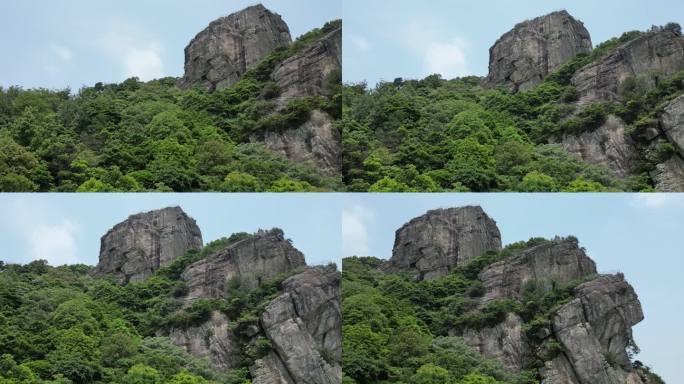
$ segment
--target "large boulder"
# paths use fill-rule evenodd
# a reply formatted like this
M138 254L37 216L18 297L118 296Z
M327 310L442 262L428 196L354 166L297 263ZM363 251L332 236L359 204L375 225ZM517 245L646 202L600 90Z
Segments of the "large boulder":
M639 152L636 145L627 132L625 123L618 117L610 115L602 126L592 131L588 131L580 134L565 134L560 139L550 140L560 144L569 152L574 154L586 163L604 166L616 177L623 178L633 175L637 171L639 164Z
M181 277L187 284L188 292L187 299L191 300L199 298L225 298L227 285L232 279L239 279L240 286L245 289L253 289L259 286L263 279L267 279L306 265L304 255L291 244L284 236L281 230L275 229L268 231L261 231L242 240L235 242L203 259L192 264L186 268Z
M491 265L485 269L479 274L479 278L483 283L485 289L484 302L503 298L519 298L525 285L529 281L556 283L566 283L578 279L590 277L597 273L595 264L578 244L577 240L573 238L566 239L555 239L524 250L518 254Z
M424 215L413 219L396 231L394 246L391 259L383 266L383 270L389 273L405 272L418 280L438 278L447 274L457 267L466 264L473 258L484 254L489 251L497 251L501 249L501 236L495 222L478 206L468 206L463 208L440 209L429 211Z
M684 158L684 95L681 95L666 105L660 119L662 128L667 138L674 146L681 157Z
M259 4L214 21L194 38L185 49L185 74L179 85L184 88L189 88L195 85L200 85L209 90L214 90L230 87L242 78L246 71L254 67L267 55L277 48L290 46L291 38L288 26L282 19L280 15L273 13Z
M123 283L139 281L146 279L158 269L172 263L174 259L185 254L188 250L198 250L202 248L203 244L201 232L194 219L190 218L180 207L170 207L163 209L132 215L126 220L116 225L102 237L98 264L93 271L94 276L116 276L119 281Z
M272 343L273 351L263 359L257 360L251 370L256 383L340 384L341 380L341 340L340 275L335 266L315 267L289 278L283 283L284 293L270 302L261 316L261 323L264 332Z
M293 99L324 94L326 80L336 72L341 72L342 60L342 27L340 26L329 32L321 38L303 49L277 66L272 73L272 78L282 91L278 101L281 106Z
M620 46L598 60L582 68L572 77L571 82L576 88L579 96L579 105L585 105L592 102L601 101L615 101L620 99L620 89L627 80L638 80L646 90L655 86L660 80L664 80L684 69L684 38L677 27L666 28L656 27L652 30Z
M334 177L340 175L341 169L341 159L342 151L340 130L334 125L332 117L325 112L313 110L308 121L298 127L281 132L267 132L261 137L252 137L253 142L262 142L265 147L288 158L293 161L300 163L309 162L323 175Z
M650 173L655 183L656 189L661 192L684 192L684 160L678 156L674 156L663 163L657 165L655 170Z
M502 85L514 91L530 89L541 83L547 75L578 54L591 52L592 46L590 35L582 23L565 11L560 11L520 23L500 38L490 49L489 74L485 82L485 86L494 87Z
M510 313L503 322L493 326L479 329L467 329L463 332L462 336L466 343L479 353L489 358L499 360L509 371L518 372L524 369L530 360L530 348L523 332L523 320L516 314Z

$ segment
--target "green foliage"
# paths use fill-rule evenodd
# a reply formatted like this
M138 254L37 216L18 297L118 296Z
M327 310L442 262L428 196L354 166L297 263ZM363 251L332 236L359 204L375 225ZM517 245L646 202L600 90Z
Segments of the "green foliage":
M294 162L252 141L265 133L295 128L307 121L313 110L322 110L337 119L341 114L341 71L334 71L325 79L323 95L292 100L279 110L273 100L281 92L270 77L274 67L342 24L339 20L305 34L289 47L276 50L230 88L209 92L202 89L181 90L176 87L176 79L168 78L142 83L135 77L118 84L100 84L83 88L73 95L70 91L26 90L15 87L0 90L0 191L121 192L158 191L221 191L234 192L338 190L342 188L337 179L320 175L312 165Z

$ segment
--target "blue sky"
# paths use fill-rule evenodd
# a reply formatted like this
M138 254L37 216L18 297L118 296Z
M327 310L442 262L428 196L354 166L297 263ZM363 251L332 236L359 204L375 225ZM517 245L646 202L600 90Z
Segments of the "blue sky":
M441 73L446 79L464 75L486 75L488 68L488 50L501 35L511 29L516 23L557 10L565 9L584 22L595 45L629 30L647 30L654 24L661 25L671 21L684 23L684 2L672 0L490 0L475 1L469 0L431 0L427 1L401 0L344 0L343 14L344 22L344 82L355 82L366 80L371 86L380 80L391 81L399 76L408 79L422 78L433 73Z
M205 243L238 232L255 232L259 229L282 228L287 238L291 238L295 247L303 252L308 265L324 264L333 261L340 265L341 252L340 207L337 201L332 201L323 194L85 194L0 194L0 243L4 245L0 260L7 262L25 263L36 259L47 259L51 265L82 263L93 265L97 263L101 236L114 225L124 220L131 214L171 206L181 206L187 214L195 219L202 232Z
M684 312L684 295L682 295L681 276L684 266L682 219L684 215L684 194L391 194L348 194L343 197L342 229L343 235L343 255L370 255L389 259L392 250L395 230L412 218L423 214L430 209L479 204L497 223L505 244L540 236L545 237L575 235L596 263L601 273L623 272L640 297L646 319L635 327L635 338L642 351L639 359L650 365L670 384L682 384L681 364L684 359L684 334L681 330L681 317Z
M2 0L0 4L0 42L3 52L0 62L0 86L18 85L25 87L63 88L69 86L75 91L84 85L92 85L98 82L119 82L129 77L137 76L144 80L167 76L181 76L183 72L185 45L213 20L257 3L257 0L195 0L191 2L178 0L128 0L106 1L78 0ZM261 0L265 6L281 15L288 25L294 38L333 19L341 18L342 7L340 0Z

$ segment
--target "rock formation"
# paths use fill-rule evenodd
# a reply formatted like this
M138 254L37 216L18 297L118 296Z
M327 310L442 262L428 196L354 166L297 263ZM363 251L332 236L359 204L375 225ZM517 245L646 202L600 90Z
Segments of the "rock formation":
M479 278L483 283L485 290L483 301L487 301L497 299L518 297L527 281L531 281L564 283L596 274L596 268L595 264L578 245L577 240L572 239L557 239L527 249L517 255L491 265L480 273Z
M187 298L190 300L198 298L218 298L225 297L227 283L232 279L239 279L242 287L248 289L255 289L261 281L306 265L303 254L284 238L282 231L276 229L268 231L262 231L230 245L187 267L180 277L187 283L188 293Z
M664 111L661 117L661 123L662 129L669 142L673 144L679 155L679 156L684 158L684 96L683 94L669 103L664 107Z
M264 359L257 361L252 369L252 373L255 379L254 383L315 384L339 384L341 380L341 367L340 363L342 354L341 335L340 284L341 277L334 266L312 268L290 278L283 283L284 293L269 303L260 319L265 333L272 342L274 347L273 351Z
M636 145L627 132L625 123L618 117L610 115L602 126L595 130L576 135L568 134L562 136L558 141L567 151L576 155L582 160L590 164L606 166L615 177L624 178L634 174L637 170L639 162L639 152ZM557 140L551 140L552 144Z
M473 258L484 254L489 251L498 251L501 247L501 236L494 220L488 217L482 208L473 206L460 208L430 210L424 215L413 219L396 231L394 246L391 259L382 268L389 273L407 272L414 278L420 280L437 278L445 275L458 266L463 265Z
M309 120L298 128L287 130L283 132L266 132L262 138L252 137L252 141L262 142L267 148L283 155L289 159L298 162L308 162L314 165L323 175L330 176L340 175L342 150L341 145L341 135L339 129L333 125L334 121L329 115L324 112L316 110L312 112Z
M272 74L273 81L279 86L281 93L278 104L283 105L288 101L293 99L324 94L325 81L336 71L341 71L342 63L342 26L334 29L315 42L281 63L276 67Z
M180 84L182 88L189 88L198 84L210 90L220 89L229 87L241 79L245 72L254 67L268 54L278 47L286 47L292 42L288 26L278 14L273 13L259 4L214 21L194 38L185 49L185 74Z
M565 11L560 11L520 23L507 33L502 36L490 49L489 74L485 82L486 86L492 87L504 85L514 91L531 89L542 82L544 77L564 63L581 53L589 53L592 49L592 43L589 33L581 22L575 19Z
M161 267L167 266L176 258L183 255L189 250L200 250L203 245L201 232L194 219L188 217L179 206L133 215L126 220L116 225L105 234L101 239L99 262L93 272L95 276L113 275L117 277L119 281L124 283L144 280Z
M597 101L614 101L620 99L620 88L628 78L634 80L639 79L645 85L645 89L653 87L660 81L684 69L684 38L676 28L654 28L654 30L646 33L620 46L596 61L582 68L572 77L571 82L576 88L579 96L579 104L582 105Z

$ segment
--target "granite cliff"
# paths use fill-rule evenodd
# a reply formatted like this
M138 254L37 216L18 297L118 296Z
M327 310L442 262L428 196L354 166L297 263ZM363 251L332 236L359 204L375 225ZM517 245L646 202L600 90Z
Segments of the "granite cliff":
M180 208L176 207L135 215L117 225L103 237L99 264L94 270L97 276L116 276L121 283L138 282L169 266L179 268L180 284L184 287L180 299L183 304L177 311L179 316L198 305L213 305L205 310L205 315L158 329L157 335L167 338L193 356L206 359L216 371L226 372L247 366L251 372L253 383L284 383L337 384L341 379L341 338L340 275L335 265L308 267L302 253L295 248L280 229L261 230L253 234L243 234L203 249L199 228ZM245 307L239 314L227 309L238 300L245 300L246 295L261 297L258 307Z
M462 338L466 344L485 357L499 361L511 374L533 371L543 384L629 384L650 383L652 373L644 370L642 364L634 361L633 354L636 349L631 328L645 318L638 295L622 274L608 275L599 274L595 264L575 238L535 239L501 248L499 232L494 221L488 217L480 207L465 207L431 211L409 222L396 232L395 250L389 263L378 267L387 274L403 273L414 279L432 279L440 287L474 273L473 289L467 294L476 301L464 315L462 300L458 306L439 309L440 300L426 305L440 313L451 313L446 324L449 336ZM536 307L534 297L553 302L545 311ZM468 255L464 260L458 259L463 254ZM470 251L461 254L457 249ZM447 280L450 275L456 280Z

